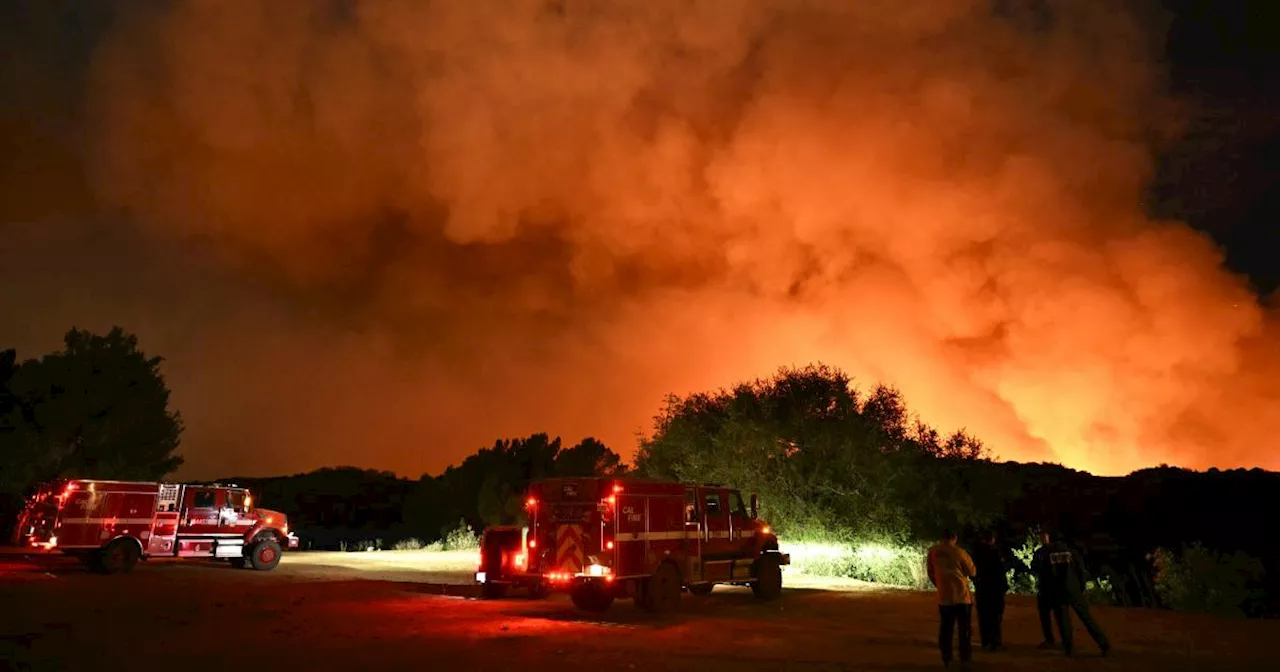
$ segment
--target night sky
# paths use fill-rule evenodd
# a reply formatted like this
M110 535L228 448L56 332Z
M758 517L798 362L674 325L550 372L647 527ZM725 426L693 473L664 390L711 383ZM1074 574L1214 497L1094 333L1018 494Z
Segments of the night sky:
M1280 155L1280 8L1269 2L1167 0L1153 3L1007 0L994 12L975 2L798 3L354 2L44 2L0 1L0 343L30 358L55 348L68 327L132 330L147 353L158 354L186 425L183 478L289 473L338 464L432 474L497 438L545 431L571 442L596 435L628 458L667 394L707 390L819 360L848 370L860 386L895 384L926 422L979 435L1003 459L1055 461L1105 474L1163 462L1194 467L1280 466L1272 439L1280 429L1280 321L1269 299L1280 283L1276 158Z
M1186 139L1163 157L1162 171L1153 189L1159 215L1186 221L1207 232L1225 249L1229 267L1248 276L1261 293L1272 294L1280 281L1280 225L1280 192L1275 188L1280 182L1280 5L1256 0L1166 0L1165 5L1175 12L1166 43L1172 89L1187 100L1193 111Z

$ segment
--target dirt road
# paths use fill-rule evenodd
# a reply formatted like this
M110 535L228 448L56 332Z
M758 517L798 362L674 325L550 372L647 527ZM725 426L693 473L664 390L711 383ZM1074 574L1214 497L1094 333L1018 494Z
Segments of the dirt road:
M566 599L482 601L464 581L470 554L420 573L411 556L358 559L349 554L298 554L288 556L276 571L263 573L192 561L147 562L130 575L97 576L64 559L0 554L0 670L239 669L252 661L254 669L275 669L610 670L941 670L935 644L936 612L931 595L904 591L791 589L776 603L759 603L748 590L719 588L708 598L685 597L680 615L656 619L621 601L601 618L577 614ZM1034 649L1040 639L1033 601L1013 597L1007 613L1006 637L1011 650L998 654L975 653L974 670L1166 670L1269 669L1274 662L1268 648L1280 639L1280 624L1143 610L1097 609L1098 618L1116 643L1111 658L1101 658L1079 625L1080 653L1075 660Z

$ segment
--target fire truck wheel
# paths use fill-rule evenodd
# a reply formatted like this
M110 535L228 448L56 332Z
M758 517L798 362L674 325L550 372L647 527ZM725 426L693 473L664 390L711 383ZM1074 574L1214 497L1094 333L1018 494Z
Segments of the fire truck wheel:
M668 561L660 565L655 573L645 581L637 603L641 608L657 613L667 613L676 611L679 607L682 589L681 578L678 569Z
M614 595L602 589L595 583L583 583L571 592L571 600L576 607L586 612L597 613L605 612L611 605L614 600Z
M756 581L751 584L752 591L757 598L768 600L776 599L781 595L782 587L782 581L781 568L777 558L771 554L764 554L757 560L756 575Z
M109 574L118 573L130 573L138 562L140 555L137 545L133 541L126 539L120 539L111 543L96 556L95 569L101 572Z
M702 584L694 584L689 586L688 589L690 593L696 596L705 596L711 593L715 584L709 583Z
M261 539L254 544L248 559L254 570L267 571L274 569L279 563L281 556L281 546L273 539Z

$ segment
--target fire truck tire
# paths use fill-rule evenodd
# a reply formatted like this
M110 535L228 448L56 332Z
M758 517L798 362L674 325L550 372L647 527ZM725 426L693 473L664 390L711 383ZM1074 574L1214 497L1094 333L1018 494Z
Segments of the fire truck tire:
M756 567L756 581L751 584L752 591L756 597L765 600L772 600L777 598L781 595L782 585L781 567L776 556L766 553L757 560Z
M125 573L130 573L136 565L140 557L140 552L136 543L129 539L119 539L112 542L95 555L93 565L94 569L104 574Z
M710 594L713 590L715 584L709 583L704 583L702 584L693 584L688 587L689 592L693 595L698 596L705 596Z
M279 543L272 539L260 539L253 546L247 560L254 570L267 571L274 569L279 563L282 551Z
M571 601L575 606L583 611L593 613L602 613L608 610L614 600L614 595L602 589L594 583L585 583L575 588L571 593Z
M656 572L644 582L641 592L637 599L637 604L643 609L656 613L667 613L674 612L679 608L682 590L681 577L678 569L671 562L665 562L658 567Z

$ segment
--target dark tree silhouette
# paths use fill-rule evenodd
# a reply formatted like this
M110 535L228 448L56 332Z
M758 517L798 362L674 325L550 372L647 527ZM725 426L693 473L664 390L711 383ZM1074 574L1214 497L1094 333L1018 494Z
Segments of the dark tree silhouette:
M562 450L557 454L555 462L555 475L565 477L583 477L603 475L619 475L626 472L619 455L611 450L603 443L589 436L576 445Z
M38 481L61 476L148 480L159 479L181 465L183 459L175 454L183 427L179 415L168 408L169 391L159 370L162 358L146 356L137 346L137 338L116 327L104 337L74 328L66 334L62 350L13 366L11 356L0 357L0 380L4 379L7 399L0 401L0 408L7 406L0 427L6 428L0 435L0 487L9 492L19 492Z

